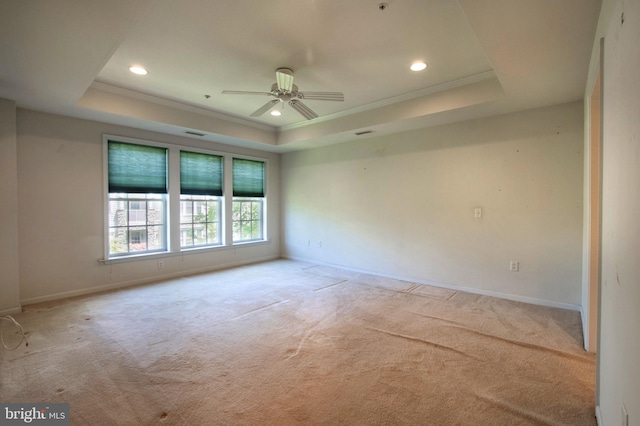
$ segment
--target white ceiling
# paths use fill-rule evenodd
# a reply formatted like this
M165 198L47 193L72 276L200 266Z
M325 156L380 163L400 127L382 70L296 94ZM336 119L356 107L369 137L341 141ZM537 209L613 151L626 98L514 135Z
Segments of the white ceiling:
M19 107L91 119L185 136L185 130L206 134L198 138L281 152L354 139L359 131L370 130L376 135L582 99L601 0L387 0L387 9L379 10L380 0L82 0L3 1L0 10L0 97L15 100ZM286 104L280 117L249 115L272 98L265 96L220 94L225 89L267 92L275 81L275 70L280 67L292 68L300 91L339 91L345 94L345 102L304 100L321 117L308 121ZM147 67L149 75L142 77L131 74L127 68L135 63ZM414 60L425 60L429 65L426 71L413 72L408 69Z

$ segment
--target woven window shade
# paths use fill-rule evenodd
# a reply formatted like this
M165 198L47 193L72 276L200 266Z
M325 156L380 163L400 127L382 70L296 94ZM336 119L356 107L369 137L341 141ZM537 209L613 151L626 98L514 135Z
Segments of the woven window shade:
M180 164L181 194L196 195L206 195L219 196L223 195L223 157L214 155L181 151L180 156Z
M265 178L264 168L265 162L234 158L232 163L233 165L233 197L264 197L264 176Z
M163 148L119 142L109 141L108 148L109 193L167 193L167 150Z

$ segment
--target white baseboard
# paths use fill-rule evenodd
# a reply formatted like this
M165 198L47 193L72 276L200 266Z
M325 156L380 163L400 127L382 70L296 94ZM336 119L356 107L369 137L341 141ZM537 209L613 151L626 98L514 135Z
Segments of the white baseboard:
M600 407L598 404L596 407L595 413L598 426L604 426L604 424L602 420Z
M238 266L263 262L280 258L280 256L269 256L240 261L194 269L186 270L178 272L122 282L58 293L20 300L23 306L31 304L39 303L102 292L145 284L181 277L220 270Z
M590 343L589 338L589 328L587 315L585 313L584 308L585 307L581 306L580 311L583 335L583 343L585 351L589 352Z
M363 273L415 283L470 293L494 297L509 300L537 305L557 308L579 312L582 306L567 303L529 297L485 290L470 287L419 279L412 277L403 276L383 273L324 262L319 262L315 260L291 256L283 256L283 258L340 269L346 270L354 272Z
M22 306L26 305L62 299L107 291L169 279L250 264L273 260L280 258L277 254L248 260L233 262L162 275L88 288L40 296L21 300ZM346 270L354 272L363 273L389 278L454 290L483 295L526 303L577 311L581 312L581 307L577 305L541 299L490 291L469 287L431 281L418 279L411 277L389 274L385 274L374 271L355 268L291 256L282 256L282 258ZM22 312L20 307L7 310L8 314Z
M19 305L18 307L10 308L2 310L0 310L0 316L3 316L17 314L21 312L23 310L22 309Z

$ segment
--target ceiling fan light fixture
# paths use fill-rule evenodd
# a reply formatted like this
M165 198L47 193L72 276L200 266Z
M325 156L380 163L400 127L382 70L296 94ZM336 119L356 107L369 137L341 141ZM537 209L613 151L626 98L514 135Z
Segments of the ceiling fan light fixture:
M140 75L146 75L149 73L148 72L144 67L136 65L129 67L129 71L135 74Z
M275 117L281 116L283 114L278 110L277 109L272 111L271 112L270 114Z
M427 68L427 64L425 62L421 61L417 61L413 63L410 68L413 71L421 71Z

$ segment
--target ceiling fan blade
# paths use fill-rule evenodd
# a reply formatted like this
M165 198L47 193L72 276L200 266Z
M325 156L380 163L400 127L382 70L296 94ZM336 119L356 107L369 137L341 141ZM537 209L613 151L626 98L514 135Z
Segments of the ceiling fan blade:
M253 117L258 117L262 115L269 110L275 105L280 102L277 98L268 102L250 115Z
M297 100L294 99L289 102L289 105L307 119L310 120L318 117L318 115L312 110L303 103L301 101Z
M298 92L298 96L302 98L302 99L315 100L338 101L344 101L344 94L341 92L308 92Z
M273 96L273 94L269 92L264 92L244 91L224 90L220 93L225 94L248 95L262 95Z
M287 68L280 68L276 70L276 80L278 89L284 92L291 92L293 87L293 79L294 79L292 70Z

